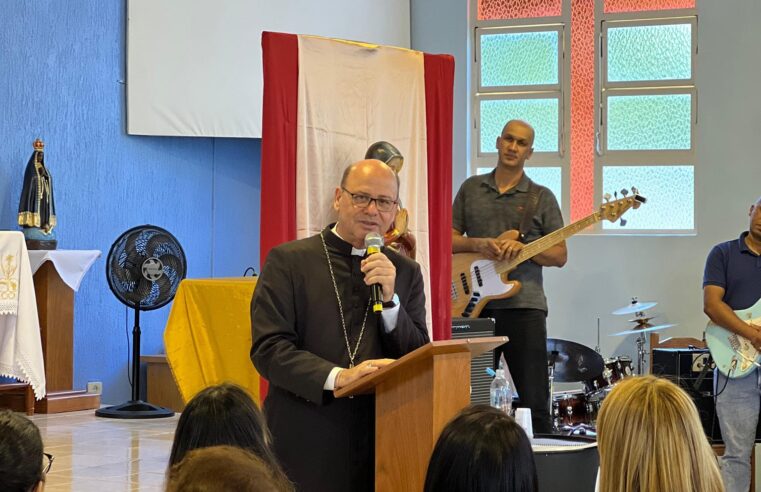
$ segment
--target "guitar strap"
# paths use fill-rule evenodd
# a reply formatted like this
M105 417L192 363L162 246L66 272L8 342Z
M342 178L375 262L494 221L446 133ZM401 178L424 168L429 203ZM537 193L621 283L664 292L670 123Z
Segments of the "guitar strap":
M532 180L529 184L528 195L525 207L524 212L519 229L519 240L525 243L526 236L531 228L533 217L536 211L541 190Z

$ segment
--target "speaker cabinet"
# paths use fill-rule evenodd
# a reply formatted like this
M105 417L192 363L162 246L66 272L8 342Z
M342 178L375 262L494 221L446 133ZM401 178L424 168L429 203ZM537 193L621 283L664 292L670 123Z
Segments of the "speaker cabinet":
M664 349L653 349L653 357L652 374L669 379L687 392L693 400L696 406L706 434L713 444L722 443L721 431L716 413L713 388L714 374L713 364L708 349L688 348L681 349L668 348ZM756 431L756 442L761 442L761 418ZM703 370L706 364L709 364L708 371ZM721 391L722 387L716 390Z
M485 370L492 367L493 361L493 351L488 351L472 359L471 366L471 404L490 404L490 387L492 379ZM495 323L493 319L489 318L452 318L452 339L462 339L484 337L494 337Z

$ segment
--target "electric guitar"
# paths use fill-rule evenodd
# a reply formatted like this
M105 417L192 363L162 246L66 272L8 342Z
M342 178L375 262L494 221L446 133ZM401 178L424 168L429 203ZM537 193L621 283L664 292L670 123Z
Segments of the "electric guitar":
M754 369L761 366L760 354L747 339L716 324L709 322L705 331L705 339L716 366L722 374L729 378L740 378L746 376ZM755 305L747 309L734 311L736 315L742 320L750 324L761 325L761 299Z
M491 300L511 297L519 291L521 282L509 280L507 274L519 265L582 230L604 219L615 222L630 208L637 208L647 200L637 193L636 188L632 188L632 196L625 189L621 192L624 198L609 202L610 195L606 195L606 201L592 214L525 245L516 258L497 261L488 259L478 253L457 253L452 256L451 317L474 318L478 316L486 303ZM501 234L498 239L518 240L519 230L510 230ZM621 225L625 225L625 220L621 219Z

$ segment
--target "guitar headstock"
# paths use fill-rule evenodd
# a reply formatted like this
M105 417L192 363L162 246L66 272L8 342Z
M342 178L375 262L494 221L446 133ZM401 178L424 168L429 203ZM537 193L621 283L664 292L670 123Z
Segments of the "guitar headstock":
M620 218L623 214L631 208L637 209L642 204L646 202L646 198L640 195L636 187L631 187L631 196L629 190L623 189L620 192L623 198L611 201L611 195L607 193L604 196L605 202L600 205L599 212L601 219L609 220L610 222L614 222ZM623 218L620 225L625 226L626 222ZM618 198L618 192L614 192L614 196Z

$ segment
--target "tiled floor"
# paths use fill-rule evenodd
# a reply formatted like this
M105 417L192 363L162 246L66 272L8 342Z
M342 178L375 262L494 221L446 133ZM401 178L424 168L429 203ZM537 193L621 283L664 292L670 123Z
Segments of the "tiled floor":
M45 492L134 491L145 491L158 492L163 490L164 476L178 417L160 419L130 420L96 418L93 411L60 414L36 415L31 418L40 429L46 452L54 455L54 462L46 482Z

